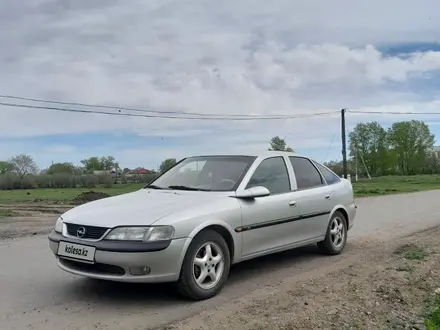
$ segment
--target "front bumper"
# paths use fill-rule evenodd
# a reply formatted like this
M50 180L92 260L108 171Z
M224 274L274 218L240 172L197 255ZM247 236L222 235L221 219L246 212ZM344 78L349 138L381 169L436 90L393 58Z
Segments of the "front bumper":
M58 265L63 270L73 274L91 278L116 281L121 282L142 282L146 283L163 282L173 282L178 280L185 252L192 239L186 238L176 239L165 242L146 243L128 242L117 242L101 241L93 242L65 237L58 233L52 231L49 236L49 246L57 259ZM58 256L58 249L60 241L76 244L81 244L95 247L96 251L93 264L86 262ZM129 269L134 267L148 267L151 271L145 275L132 275Z

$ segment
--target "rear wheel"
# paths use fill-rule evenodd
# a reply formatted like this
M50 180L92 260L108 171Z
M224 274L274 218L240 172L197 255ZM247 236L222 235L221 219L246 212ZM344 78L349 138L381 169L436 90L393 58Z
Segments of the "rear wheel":
M344 215L340 211L336 211L333 215L329 223L327 230L326 236L324 240L320 242L318 242L318 246L322 252L328 255L336 255L341 253L344 248L346 244L347 238L347 221Z
M177 285L179 292L184 296L193 300L202 300L210 298L216 295L220 292L227 280L230 268L230 255L228 247L223 237L219 233L210 230L200 232L193 240L186 253Z

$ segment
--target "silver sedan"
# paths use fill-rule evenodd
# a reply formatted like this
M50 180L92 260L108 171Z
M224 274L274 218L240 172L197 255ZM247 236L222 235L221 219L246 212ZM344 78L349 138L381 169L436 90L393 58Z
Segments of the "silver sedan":
M325 166L306 157L292 153L271 151L257 155L225 155L201 156L185 158L141 190L88 203L69 210L58 219L54 229L49 236L50 247L56 257L58 266L65 271L85 277L105 280L129 282L175 282L180 293L194 300L207 299L219 293L227 280L231 265L253 258L314 243L326 254L333 255L341 253L346 243L348 230L353 226L356 210L351 182L339 177Z

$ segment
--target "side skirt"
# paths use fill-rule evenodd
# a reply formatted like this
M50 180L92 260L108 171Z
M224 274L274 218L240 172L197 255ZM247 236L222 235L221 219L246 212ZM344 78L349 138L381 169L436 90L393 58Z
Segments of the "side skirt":
M311 244L316 243L325 239L325 236L321 236L315 238L303 241L290 244L263 251L256 253L248 255L242 257L241 261L249 260L255 258L262 256L289 250L307 245Z

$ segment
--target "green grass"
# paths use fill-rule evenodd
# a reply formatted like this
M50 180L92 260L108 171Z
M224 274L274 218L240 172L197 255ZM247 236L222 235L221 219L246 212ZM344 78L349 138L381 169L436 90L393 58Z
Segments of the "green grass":
M426 300L425 303L425 318L424 322L425 328L427 330L436 330L440 329L440 296L437 295L435 298L431 298Z
M416 249L408 251L405 255L405 258L409 260L424 260L428 255L428 253L422 248L416 248Z
M429 190L440 189L440 175L417 175L413 176L387 176L376 178L370 180L364 179L353 183L354 192L356 197L373 196L401 193L405 193ZM113 196L134 191L141 188L144 184L119 184L109 188L99 187L91 189L83 188L45 189L30 189L26 190L0 191L0 204L6 204L26 202L31 202L35 200L48 201L64 201L66 202L71 200L81 193L92 190L98 192L103 192Z
M13 215L13 212L9 210L0 210L0 217L9 217Z
M440 175L415 175L413 176L385 176L371 179L371 180L366 179L356 182L352 180L354 192L357 197L394 194L399 193L405 193L430 190L440 189Z
M146 184L118 184L110 188L98 187L90 189L86 188L71 188L49 189L30 189L6 191L0 190L0 204L6 204L28 202L32 202L36 200L47 201L70 201L78 195L84 192L90 191L92 190L96 192L103 192L113 196L134 191L143 187Z

